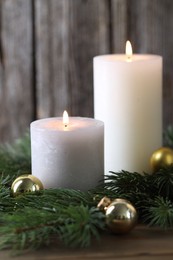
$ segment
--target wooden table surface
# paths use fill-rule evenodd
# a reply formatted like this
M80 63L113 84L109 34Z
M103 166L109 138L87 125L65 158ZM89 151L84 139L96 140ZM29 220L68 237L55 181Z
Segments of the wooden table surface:
M164 259L173 260L173 230L169 230L165 231L159 229L143 227L144 226L138 226L130 233L126 235L120 236L113 235L107 234L102 237L99 243L94 241L90 248L84 249L74 249L64 248L61 246L54 246L50 248L44 248L38 251L26 253L22 255L18 256L11 256L10 251L0 251L0 260L12 260L10 259L19 260L60 260L58 259L67 260L80 260L92 260L96 259L103 260L101 259L108 260L118 259L127 260L138 260L136 259L145 260L155 259L160 260L166 260Z

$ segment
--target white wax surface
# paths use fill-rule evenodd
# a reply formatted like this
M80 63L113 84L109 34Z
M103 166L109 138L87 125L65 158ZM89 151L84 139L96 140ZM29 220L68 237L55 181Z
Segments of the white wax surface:
M127 61L126 55L108 55L98 56L94 58L94 102L95 118L104 121L105 125L105 171L106 175L110 171L119 171L124 170L142 172L150 172L149 159L154 150L162 146L162 59L160 56L152 55L138 55L134 54L131 61Z
M62 118L50 118L38 120L31 123L31 139L32 161L32 174L41 180L45 188L55 188L59 187L64 188L71 188L85 191L95 187L99 181L103 179L104 169L104 160L103 156L104 150L104 126L103 122L91 118L69 117L69 125L65 128L62 122Z

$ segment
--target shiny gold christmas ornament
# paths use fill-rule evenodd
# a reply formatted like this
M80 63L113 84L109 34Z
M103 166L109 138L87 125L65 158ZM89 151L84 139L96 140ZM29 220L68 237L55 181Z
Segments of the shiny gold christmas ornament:
M43 186L40 180L34 176L29 174L30 175L22 175L15 179L13 183L12 182L11 191L13 196L17 196L27 192L31 192L38 191L43 189Z
M137 221L137 214L136 210L130 202L124 199L122 199L118 198L112 201L109 205L105 206L105 201L108 201L106 197L105 197L101 200L103 201L99 203L98 206L100 209L105 208L106 223L108 227L113 233L118 234L123 234L127 233L136 225ZM100 204L104 203L103 204L103 205Z
M112 232L118 234L122 234L127 233L136 225L137 221L137 214L136 210L131 203L125 200L120 199L116 199L110 204L106 211L106 223Z
M173 149L166 147L162 147L158 149L152 154L150 161L151 168L153 173L154 173L161 169L161 168L165 168L171 166L172 163L173 165Z

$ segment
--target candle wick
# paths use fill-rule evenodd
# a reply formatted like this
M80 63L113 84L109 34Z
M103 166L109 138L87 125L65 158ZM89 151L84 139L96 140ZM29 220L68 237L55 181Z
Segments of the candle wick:
M127 55L127 61L130 62L131 60L131 55Z

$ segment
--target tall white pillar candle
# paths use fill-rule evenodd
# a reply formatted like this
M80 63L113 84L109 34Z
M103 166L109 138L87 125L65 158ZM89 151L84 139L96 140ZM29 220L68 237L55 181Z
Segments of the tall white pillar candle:
M57 187L78 189L84 191L95 187L103 177L104 171L104 160L103 156L104 150L104 127L103 122L90 118L70 117L68 125L64 125L61 118L50 118L38 120L31 123L31 140L32 162L32 174L37 177L42 181L44 188L57 188Z
M133 55L132 57L120 55L108 55L98 56L94 58L94 102L95 118L104 121L105 125L105 172L107 175L109 171L119 171L124 170L141 172L150 172L149 159L154 150L158 148L162 145L162 57L155 55Z

